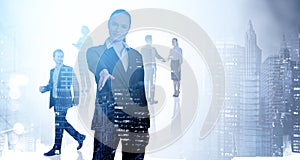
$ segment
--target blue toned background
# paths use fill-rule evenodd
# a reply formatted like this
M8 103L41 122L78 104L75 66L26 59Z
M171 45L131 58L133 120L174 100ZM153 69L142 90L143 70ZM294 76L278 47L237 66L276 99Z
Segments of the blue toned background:
M43 95L38 92L38 86L47 84L49 77L49 71L54 65L52 58L52 52L59 47L65 52L65 64L75 67L78 51L72 44L77 42L81 35L80 31L82 25L87 25L92 32L100 25L104 23L115 9L123 8L129 11L144 8L159 8L174 11L188 17L202 27L217 46L227 44L243 47L237 53L244 54L243 50L245 46L246 34L249 30L249 20L251 20L256 34L257 44L262 51L261 63L272 55L279 54L282 44L284 33L292 58L297 59L299 49L298 42L300 2L296 0L195 0L86 0L55 0L49 1L27 0L22 1L14 0L8 1L0 0L0 82L1 90L0 127L1 138L0 149L2 159L19 159L33 156L37 159L47 159L40 155L52 145L54 118L53 111L48 109L48 95ZM199 135L201 124L208 109L199 105L198 116L193 122L189 130L175 143L158 151L148 153L147 159L212 159L216 158L226 160L242 154L235 153L239 146L235 145L228 151L220 146L225 143L234 143L234 140L225 138L217 142L213 135L200 140ZM77 145L66 135L65 146L65 154L60 155L62 159L90 159L92 150L92 137L88 137L81 152L77 152L69 147ZM206 83L210 83L209 74L202 59L198 58L201 65L204 69L197 69L200 65L189 60L190 66L194 68L194 73L201 73L196 76L199 86L205 86ZM69 111L69 118L72 124L78 127L80 131L87 132L89 126L82 124L78 117L78 109L75 107ZM137 48L144 44L143 37L147 32L133 33L129 38L129 44ZM160 35L170 38L175 35L150 31L153 35L154 44L172 47L166 40L158 36ZM195 52L184 39L180 39L186 59L190 58L193 54L185 51ZM163 128L173 120L158 117L158 129ZM286 151L285 159L297 159L299 153L293 153ZM171 108L165 108L161 113L173 112L173 106L177 101L170 101ZM169 72L162 67L158 72L163 78ZM162 85L168 85L169 76L162 80L157 82ZM200 95L210 97L204 92L212 89L208 87L203 90L199 89ZM24 131L17 135L16 131L23 129L21 125L14 129L14 125L20 123L24 126ZM210 103L207 99L198 103L206 105ZM93 41L96 46L104 42ZM132 40L136 38L140 39L138 43ZM223 135L221 129L217 135ZM172 88L166 92L173 92ZM220 48L220 52L225 53Z

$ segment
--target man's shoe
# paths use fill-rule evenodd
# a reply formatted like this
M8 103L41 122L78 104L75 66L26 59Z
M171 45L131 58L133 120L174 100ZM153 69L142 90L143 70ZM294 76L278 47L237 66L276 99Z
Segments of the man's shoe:
M82 134L82 135L79 136L78 141L77 139L79 146L78 144L77 150L81 149L83 144L84 139L85 141L86 136Z
M59 149L55 149L55 148L54 146L51 150L45 153L44 152L44 156L49 156L60 155L61 154L61 150Z

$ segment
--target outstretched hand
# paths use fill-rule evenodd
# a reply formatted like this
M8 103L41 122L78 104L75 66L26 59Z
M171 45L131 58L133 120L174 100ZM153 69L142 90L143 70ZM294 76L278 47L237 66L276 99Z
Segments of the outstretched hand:
M42 93L46 92L46 90L45 86L40 86L39 89L40 92Z
M107 69L103 69L100 73L100 78L98 84L98 90L101 91L105 84L108 79L113 80L116 78L114 77L110 74L109 73Z

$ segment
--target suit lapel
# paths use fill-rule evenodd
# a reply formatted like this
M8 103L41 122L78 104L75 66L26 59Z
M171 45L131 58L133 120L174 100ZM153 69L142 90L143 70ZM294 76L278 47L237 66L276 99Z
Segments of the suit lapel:
M112 63L114 67L112 73L113 71L112 75L119 78L115 79L118 80L119 85L127 86L128 85L127 78L127 74L123 66L123 64L121 60L113 48L109 48L111 49L108 49L108 57L112 57L109 59L111 59L111 63Z

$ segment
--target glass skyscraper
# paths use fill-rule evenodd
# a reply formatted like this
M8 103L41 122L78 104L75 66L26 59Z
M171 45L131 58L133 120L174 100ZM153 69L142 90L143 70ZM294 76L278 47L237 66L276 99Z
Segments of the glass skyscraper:
M263 131L260 125L260 109L259 105L260 95L259 93L260 89L259 81L260 82L261 51L261 49L257 46L256 35L251 21L249 21L249 27L246 33L245 48L245 54L243 59L242 68L241 92L240 103L240 108L238 113L239 117L239 124L237 138L237 156L247 157L256 156L261 156L262 147Z

